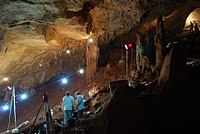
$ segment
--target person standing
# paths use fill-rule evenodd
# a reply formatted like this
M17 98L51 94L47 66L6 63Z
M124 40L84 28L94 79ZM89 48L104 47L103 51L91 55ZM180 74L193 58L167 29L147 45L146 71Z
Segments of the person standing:
M85 108L84 105L84 98L82 94L81 96L79 92L76 92L75 94L77 103L76 108L78 111L77 115L77 119L82 117L83 116L84 108Z
M69 91L66 91L66 95L63 97L62 104L62 109L64 112L64 125L68 126L68 121L71 117L72 119L73 109L74 97L70 95Z

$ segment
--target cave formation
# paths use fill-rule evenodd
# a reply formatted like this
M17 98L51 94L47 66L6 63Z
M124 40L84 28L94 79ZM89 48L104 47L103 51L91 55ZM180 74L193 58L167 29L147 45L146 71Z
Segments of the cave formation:
M33 97L47 88L52 89L58 88L54 92L49 90L50 102L53 108L57 106L66 89L80 90L86 97L89 97L88 93L93 94L99 91L94 90L91 85L97 84L100 88L108 86L110 82L117 80L126 79L125 74L127 70L125 62L128 62L128 79L131 84L139 84L157 78L156 85L150 93L156 96L153 100L159 98L159 104L163 104L163 109L168 108L167 102L172 90L188 87L183 84L184 82L194 83L199 81L193 81L186 79L187 68L185 65L187 58L199 60L199 34L185 36L190 27L190 21L195 21L199 27L200 21L200 2L196 0L131 0L72 0L68 1L64 0L30 0L26 1L20 0L8 0L6 1L0 0L0 57L1 61L0 68L0 104L2 105L10 101L11 92L6 88L10 85L15 85L18 94L27 91L31 92ZM61 87L51 86L52 83L57 83L63 76L68 76L74 82L65 87ZM146 46L145 58L139 58L137 54L137 45L141 43ZM7 120L6 113L1 112L3 116L0 117L0 124L3 124L0 132L6 130ZM132 44L129 53L128 61L126 61L125 48L125 44ZM104 132L98 131L102 134L111 133L112 126L107 125ZM180 101L184 98L185 94L188 90L177 90L180 94ZM25 109L23 113L18 113L19 123L22 119L24 114L29 115ZM82 67L85 71L85 74L79 76L77 73ZM176 96L172 94L172 99L169 104L173 105L173 101L176 101ZM108 106L111 110L115 105L111 99L111 103ZM104 115L108 116L110 113L103 112L102 120L106 120ZM98 130L98 126L93 126L90 131L94 133L94 128ZM183 48L176 44L177 40L179 44L188 45ZM140 106L136 97L136 102L135 107ZM153 134L156 130L146 129ZM194 71L200 71L195 69L190 72L195 75ZM144 94L143 99L144 104L146 99ZM137 130L138 133L145 133L145 132ZM133 91L127 91L126 95ZM51 96L56 93L59 96ZM34 109L30 117L34 115ZM160 125L153 121L154 125ZM165 110L162 114L167 114ZM97 124L102 122L97 120ZM183 51L187 48L188 52ZM188 106L190 104L184 101ZM151 104L153 108L156 105ZM109 118L112 120L115 116ZM196 96L193 91L192 95ZM190 108L195 109L192 105ZM53 101L57 97L57 101ZM198 87L194 86L195 90ZM186 111L183 115L188 113ZM187 121L194 121L189 119Z

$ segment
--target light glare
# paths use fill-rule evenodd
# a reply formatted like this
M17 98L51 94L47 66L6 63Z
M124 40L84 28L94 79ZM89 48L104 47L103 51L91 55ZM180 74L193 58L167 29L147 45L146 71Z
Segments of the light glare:
M66 53L69 54L70 52L70 50L66 50Z
M89 42L92 43L93 41L93 39L89 39Z
M27 94L22 94L21 97L22 101L23 100L27 98Z
M8 105L4 105L3 108L4 111L6 111L10 108L9 107Z
M129 46L125 45L125 49L128 49L128 47Z
M62 81L63 84L66 84L68 82L67 78L63 78Z
M79 73L83 74L81 73L84 73L84 71L85 70L81 69L80 68Z
M6 78L3 78L3 81L8 81L8 77L4 77Z

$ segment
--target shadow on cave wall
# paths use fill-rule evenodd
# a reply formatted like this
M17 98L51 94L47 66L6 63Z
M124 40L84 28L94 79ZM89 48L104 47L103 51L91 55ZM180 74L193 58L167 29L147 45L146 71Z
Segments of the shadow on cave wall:
M87 22L88 21L89 11L95 7L89 2L85 2L83 6L83 9L79 11L75 12L73 11L67 11L67 8L65 11L65 17L67 18L71 18L75 16L81 16L83 18L84 22Z

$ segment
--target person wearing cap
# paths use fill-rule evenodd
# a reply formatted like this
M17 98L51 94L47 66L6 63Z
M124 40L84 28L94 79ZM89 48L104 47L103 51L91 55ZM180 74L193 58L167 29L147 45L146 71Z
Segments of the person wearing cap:
M64 125L68 126L68 121L71 117L72 119L73 109L74 97L70 95L69 91L66 91L66 95L63 97L62 104L62 109L64 112Z
M84 106L84 98L82 94L81 96L79 92L76 92L75 94L77 103L76 108L78 111L77 115L77 119L82 117L83 116L83 112L85 107Z

